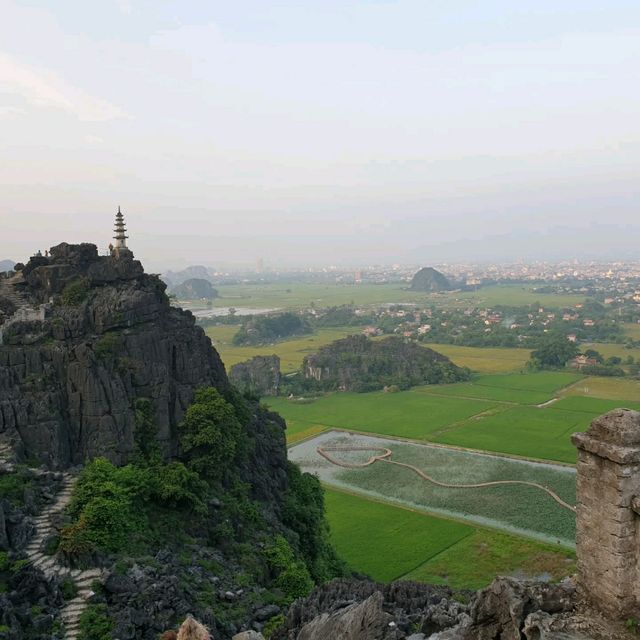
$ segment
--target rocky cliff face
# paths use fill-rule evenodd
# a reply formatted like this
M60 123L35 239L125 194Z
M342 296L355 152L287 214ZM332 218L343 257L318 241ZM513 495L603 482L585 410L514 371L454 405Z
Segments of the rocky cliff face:
M0 294L34 305L48 304L43 320L17 322L5 327L0 354L0 439L11 443L20 459L35 459L52 468L63 468L96 456L104 456L119 464L125 462L133 451L135 426L134 407L137 398L148 398L153 402L158 428L158 437L167 455L175 448L174 431L198 386L212 385L224 393L229 386L222 362L201 328L197 327L191 314L171 306L165 292L165 285L157 276L145 274L141 264L132 258L100 257L94 245L60 245L53 248L49 257L34 257L11 283L0 289Z
M281 377L280 366L280 358L276 355L269 356L256 356L248 360L232 366L229 373L231 381L240 389L247 392L258 395L270 395L274 396L278 395Z
M390 337L380 341L373 341L363 335L345 337L319 349L318 353L304 357L303 370L306 379L315 380L318 386L325 390L371 391L394 385L404 388L421 384L435 384L465 380L469 374L455 365L445 356L435 351L397 337Z

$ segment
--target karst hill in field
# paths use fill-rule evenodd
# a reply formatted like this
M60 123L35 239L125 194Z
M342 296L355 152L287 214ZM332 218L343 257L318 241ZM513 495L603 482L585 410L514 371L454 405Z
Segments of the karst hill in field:
M442 273L431 267L424 267L417 272L413 277L410 286L410 291L429 292L435 292L448 291L452 289L451 283Z

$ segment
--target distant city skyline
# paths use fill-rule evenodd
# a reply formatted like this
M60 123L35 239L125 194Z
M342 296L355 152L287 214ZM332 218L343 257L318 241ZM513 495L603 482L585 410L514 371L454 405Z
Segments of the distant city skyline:
M151 271L192 264L221 265L299 265L432 264L444 261L640 257L639 188L640 142L638 67L640 60L640 4L627 0L565 0L423 2L418 0L239 1L231 3L124 0L83 3L76 0L1 0L3 20L0 24L0 164L0 258L19 260L62 241L108 245L114 213L121 204L129 226L131 248Z

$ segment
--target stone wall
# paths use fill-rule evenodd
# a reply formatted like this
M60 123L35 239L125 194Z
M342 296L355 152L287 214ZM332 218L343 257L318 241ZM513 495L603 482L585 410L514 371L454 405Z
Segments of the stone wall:
M587 432L574 434L572 440L578 449L579 456L577 468L577 533L578 579L581 595L589 604L609 616L621 619L636 618L640 609L640 519L638 515L640 508L640 413L626 409L616 409L594 420Z

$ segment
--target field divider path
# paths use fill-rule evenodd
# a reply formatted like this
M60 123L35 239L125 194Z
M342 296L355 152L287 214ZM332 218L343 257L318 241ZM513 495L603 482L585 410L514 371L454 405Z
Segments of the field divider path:
M544 491L561 506L575 513L577 509L565 501L550 488L535 482L520 480L501 480L469 484L456 484L441 482L423 472L421 469L409 464L391 460L392 451L384 447L360 446L329 446L317 448L317 453L332 464L346 468L364 468L379 462L396 465L411 470L424 480L442 488L461 489L475 489L503 485L520 485L529 486ZM372 455L365 463L350 463L337 460L331 456L329 452L352 452L354 451L378 451L378 455Z

